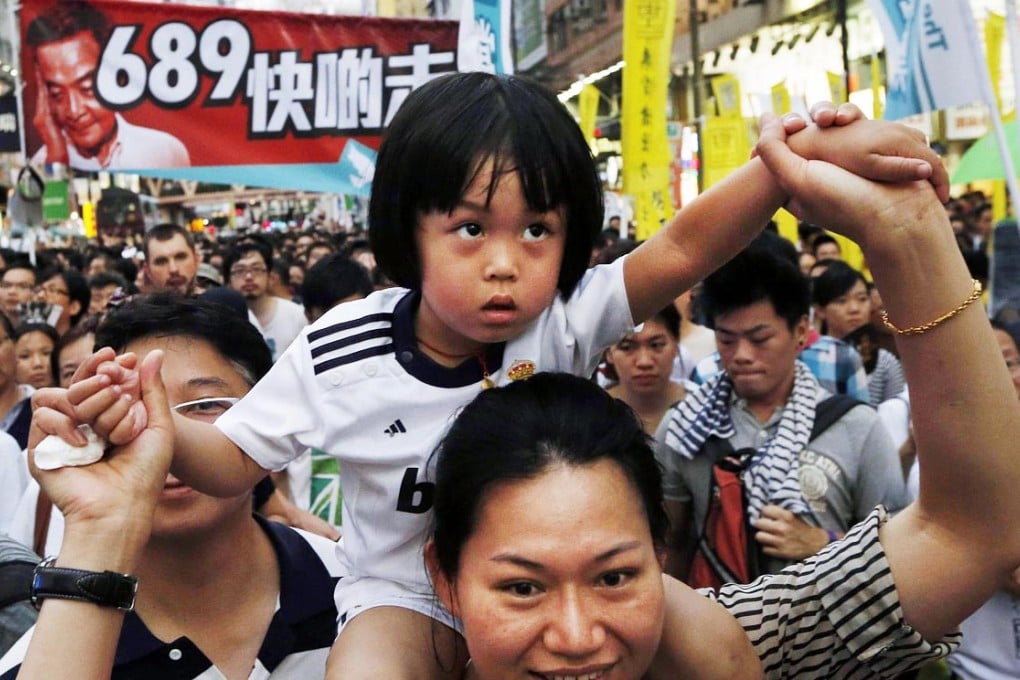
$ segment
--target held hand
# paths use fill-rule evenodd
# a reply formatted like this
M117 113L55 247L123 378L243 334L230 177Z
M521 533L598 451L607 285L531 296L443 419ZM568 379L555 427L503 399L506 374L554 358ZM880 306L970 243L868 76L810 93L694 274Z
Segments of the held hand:
M41 470L34 465L34 447L48 434L66 435L72 409L63 390L51 389L37 392L33 401L34 410L29 442L29 461L31 472L65 517L68 523L114 524L141 522L147 528L154 507L167 475L172 454L173 428L166 397L159 371L162 364L162 352L151 352L139 367L143 405L149 414L147 426L130 444L109 450L100 462L80 467L65 467L49 471Z
M115 357L113 349L105 348L96 352L79 367L72 380L72 384L68 391L68 399L74 410L73 415L77 422L91 425L94 431L113 445L126 444L139 434L146 425L146 412L140 401L139 373L136 369L137 357L130 353Z
M757 530L755 538L763 547L763 552L767 555L788 560L800 560L815 554L828 544L828 536L825 530L808 524L791 512L774 505L767 505L762 510L761 517L752 524Z
M40 136L47 150L46 162L69 164L69 158L65 139L60 128L50 110L46 87L41 77L37 74L36 83L38 91L36 109L33 119L33 124Z
M825 101L812 106L811 115L815 125L809 126L797 114L786 114L782 119L786 134L793 135L788 142L796 153L810 160L823 160L835 164L867 179L885 182L902 182L927 179L935 189L941 202L949 200L949 181L946 169L920 132L898 123L867 120L859 108L851 104L844 104L837 108Z
M796 154L786 143L786 134L780 121L770 114L762 117L761 134L757 146L759 156L791 198L786 207L799 218L821 224L848 237L867 249L869 239L927 218L945 220L945 211L928 182L905 182L897 184L871 181L824 161L808 160ZM835 134L860 126L856 124L826 132ZM793 137L798 138L808 134L808 130Z

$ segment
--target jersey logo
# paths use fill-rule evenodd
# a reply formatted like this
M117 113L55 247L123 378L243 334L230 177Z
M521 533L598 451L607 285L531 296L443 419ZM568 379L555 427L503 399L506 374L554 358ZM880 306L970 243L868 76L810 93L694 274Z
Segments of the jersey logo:
M399 433L406 433L406 429L401 420L397 419L383 432L390 437L392 437Z
M535 374L536 368L535 362L528 360L515 360L507 371L507 377L512 381L524 380L531 377Z

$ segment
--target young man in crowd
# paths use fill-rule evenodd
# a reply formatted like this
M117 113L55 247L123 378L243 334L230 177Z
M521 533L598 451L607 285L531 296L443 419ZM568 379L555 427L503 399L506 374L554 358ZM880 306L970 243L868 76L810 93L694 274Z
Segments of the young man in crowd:
M748 468L743 477L754 541L763 555L761 572L775 573L788 563L806 558L843 534L881 502L894 512L905 505L905 486L897 452L873 409L846 397L845 409L822 433L811 436L816 419L822 419L823 403L830 395L797 356L808 335L809 286L795 265L767 248L751 246L704 281L702 300L715 329L723 372L714 376L667 414L657 434L657 453L665 469L664 490L672 526L669 572L686 578L708 513L714 464L729 456Z

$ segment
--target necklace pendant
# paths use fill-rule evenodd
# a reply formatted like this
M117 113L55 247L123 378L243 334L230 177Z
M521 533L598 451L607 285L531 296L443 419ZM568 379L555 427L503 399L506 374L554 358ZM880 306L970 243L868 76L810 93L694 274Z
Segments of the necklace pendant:
M485 390L495 387L494 381L490 378L488 374L484 374L482 381L482 389Z

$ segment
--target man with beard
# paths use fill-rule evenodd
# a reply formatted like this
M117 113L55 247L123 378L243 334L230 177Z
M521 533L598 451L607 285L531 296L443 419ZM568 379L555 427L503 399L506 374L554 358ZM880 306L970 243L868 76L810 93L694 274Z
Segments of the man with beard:
M199 259L192 235L183 227L170 223L164 223L155 226L146 233L143 243L145 281L149 292L172 290L186 296L193 295Z

